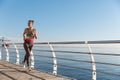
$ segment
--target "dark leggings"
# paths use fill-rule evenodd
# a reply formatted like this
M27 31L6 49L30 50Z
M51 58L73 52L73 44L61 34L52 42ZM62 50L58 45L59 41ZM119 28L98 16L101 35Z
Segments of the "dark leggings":
M25 41L23 45L26 53L24 57L24 62L23 60L24 63L27 62L27 66L29 67L29 63L30 53L32 49L33 45L33 43L29 43Z

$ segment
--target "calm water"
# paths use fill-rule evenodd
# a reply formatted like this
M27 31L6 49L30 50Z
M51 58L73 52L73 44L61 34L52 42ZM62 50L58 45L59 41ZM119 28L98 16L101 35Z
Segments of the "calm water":
M92 72L90 71L89 70L91 70L91 63L80 62L80 61L78 62L65 60L61 59L57 59L58 69L58 75L61 75L73 78L79 80L90 80L92 75ZM50 63L54 63L53 62L52 58L42 57L39 56L48 56L52 57L52 53L50 52L35 51L36 49L39 50L49 50L51 49L47 46L41 46L39 47L35 47L33 48L33 52L35 56L34 59L35 57L35 67L36 69L45 71L50 72L52 73L53 67L54 66ZM96 64L96 67L98 71L97 73L97 80L120 80L120 76L117 76L106 74L99 72L100 71L104 71L115 74L119 74L120 75L120 66L105 65L101 64ZM90 61L90 56L87 54L80 54L70 53L66 53L56 52L56 56L62 58L64 58L76 60L83 60ZM109 63L120 64L120 56L114 56L98 55L94 55L96 63L97 62L104 62ZM111 53L120 53L120 52L119 48L115 49L111 48L104 49L106 48L101 48L101 46L100 44L100 48L94 48L94 44L92 50L94 51L92 52ZM74 47L70 48L61 47L63 48L59 47L54 47L54 50L58 50L75 51L84 52L88 52L88 50L85 46L85 49L82 45L82 47L76 47L78 48ZM15 53L16 55L15 49L11 49L9 47L10 57L10 62L14 62L15 64ZM19 50L21 62L23 60L25 52L23 51L25 50ZM81 69L68 68L67 66L77 67ZM5 54L2 54L2 59L5 60ZM5 53L5 51L6 50L2 49L2 53ZM88 70L85 70L80 68L90 69ZM22 49L24 48L22 47L18 47ZM62 65L68 65L66 66L60 66ZM12 48L12 46L10 47Z

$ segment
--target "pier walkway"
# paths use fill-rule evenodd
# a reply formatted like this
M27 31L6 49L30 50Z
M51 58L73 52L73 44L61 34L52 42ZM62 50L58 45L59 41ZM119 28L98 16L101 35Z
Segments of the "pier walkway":
M56 76L52 74L43 72L42 71L38 71L34 69L31 70L33 71L29 71L25 68L24 68L21 66L11 63L10 63L6 61L1 61L0 59L0 80L71 80L69 79L64 77Z

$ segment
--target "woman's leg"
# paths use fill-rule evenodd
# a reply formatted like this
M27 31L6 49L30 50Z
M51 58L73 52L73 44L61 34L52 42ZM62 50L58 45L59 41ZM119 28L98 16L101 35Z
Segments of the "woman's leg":
M23 64L25 63L27 59L27 55L29 54L28 47L26 42L25 41L23 45L26 53L24 57Z
M32 49L33 45L33 43L29 43L29 44L25 42L24 43L24 48L26 52L26 54L25 54L23 63L25 63L26 60L27 63L28 68L29 67L29 63L30 53Z
M28 46L28 54L26 55L27 57L26 56L27 63L28 68L29 66L30 55L31 49L32 51L33 43L31 46L31 42Z

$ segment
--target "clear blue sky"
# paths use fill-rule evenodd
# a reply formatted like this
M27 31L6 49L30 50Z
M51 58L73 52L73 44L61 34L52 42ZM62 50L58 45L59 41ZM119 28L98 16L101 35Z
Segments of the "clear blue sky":
M14 39L18 39L22 40L22 35L24 28L28 27L27 26L27 22L29 19L33 19L35 21L34 26L34 28L36 28L38 32L39 37L38 41L80 41L99 40L120 40L120 0L0 0L0 36L6 36Z

